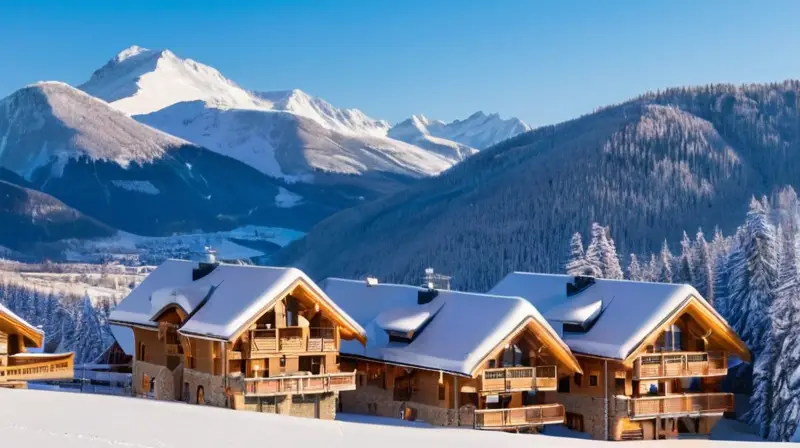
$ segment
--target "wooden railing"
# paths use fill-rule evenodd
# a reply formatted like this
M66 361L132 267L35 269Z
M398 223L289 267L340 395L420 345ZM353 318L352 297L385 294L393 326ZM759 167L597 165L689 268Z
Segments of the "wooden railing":
M274 329L258 329L250 331L250 343L248 357L252 357L260 355L279 353L318 352L337 351L337 328L283 327Z
M717 352L667 352L641 355L634 363L634 379L640 379L673 378L680 377L721 376L727 374L727 357L725 352L715 351Z
M539 405L516 408L475 410L474 427L478 429L500 429L549 424L559 424L564 422L565 418L565 410L563 405L559 404L550 404L546 405Z
M520 391L539 390L556 390L557 386L557 367L553 365L551 366L496 368L488 369L484 370L482 377L481 392L487 393Z
M720 414L734 409L734 396L730 393L693 393L691 394L679 394L660 396L632 398L629 404L629 410L631 418L649 418L657 416L690 416L708 414Z
M335 373L315 375L297 375L262 378L245 378L245 395L252 396L268 396L292 394L321 393L351 390L356 390L355 371L348 373Z
M0 382L9 381L48 380L65 379L72 379L74 375L73 358L70 354L70 356L53 360L42 361L38 362L29 362L20 365L0 366Z

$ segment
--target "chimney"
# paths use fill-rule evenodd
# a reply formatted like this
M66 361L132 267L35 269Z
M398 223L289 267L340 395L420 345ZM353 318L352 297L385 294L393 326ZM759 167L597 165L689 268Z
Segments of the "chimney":
M217 251L210 246L205 246L205 248L207 259L206 263L212 264L216 263L216 257Z

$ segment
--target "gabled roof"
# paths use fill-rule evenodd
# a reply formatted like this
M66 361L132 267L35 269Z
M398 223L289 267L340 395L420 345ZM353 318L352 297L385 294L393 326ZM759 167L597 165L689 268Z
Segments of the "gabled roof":
M30 342L32 343L25 346L41 347L44 339L44 332L40 329L35 327L1 304L0 305L0 322L4 321L9 324Z
M253 319L266 310L296 286L301 284L312 292L361 340L366 334L359 324L339 308L314 282L298 269L290 268L221 264L202 278L192 281L192 273L197 263L179 260L167 260L154 271L121 302L111 314L111 322L122 325L152 327L158 326L154 319L170 304L179 305L189 316L178 331L183 334L226 340L233 338Z
M395 364L449 372L470 377L483 360L520 327L533 320L542 330L541 338L553 354L573 370L580 371L579 365L557 333L531 304L521 298L496 296L445 290L439 290L437 295L430 303L418 304L418 294L426 289L407 285L381 284L369 286L364 281L329 278L320 283L325 292L367 330L368 342L365 347L343 342L340 352ZM414 336L410 343L390 342L386 331L407 333L413 332Z
M634 352L649 335L691 303L695 305L726 330L729 339L739 350L740 356L749 357L746 347L726 322L691 285L627 281L623 280L594 279L594 283L576 294L568 297L566 285L575 281L573 276L515 272L508 275L489 291L490 294L513 295L525 298L537 308L557 328L566 323L591 322L587 332L563 332L562 338L575 353L625 360Z

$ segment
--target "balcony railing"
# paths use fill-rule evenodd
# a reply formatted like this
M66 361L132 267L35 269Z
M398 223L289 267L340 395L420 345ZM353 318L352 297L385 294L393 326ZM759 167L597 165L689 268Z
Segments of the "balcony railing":
M250 350L249 357L278 353L315 352L337 352L337 328L329 328L285 327L283 328L250 330Z
M539 405L516 408L475 410L474 427L478 429L500 429L515 428L548 424L559 424L564 423L565 417L565 410L563 405L559 404L549 404L547 405Z
M632 419L650 418L658 416L697 416L719 414L734 410L734 396L730 393L694 393L692 394L678 394L661 396L634 398L630 400L629 407L630 415Z
M315 375L296 375L261 378L245 378L245 395L252 396L269 396L293 394L322 393L351 390L356 390L355 371L348 373L334 373Z
M28 362L18 365L0 366L0 382L10 381L49 380L66 379L70 379L74 378L73 358L71 354L57 359L35 362Z
M539 390L556 390L557 386L557 367L554 365L550 366L526 367L497 368L487 369L483 372L482 376L481 393L488 393Z
M726 352L668 352L642 355L634 362L634 379L649 379L708 376L721 376L727 374L727 359Z

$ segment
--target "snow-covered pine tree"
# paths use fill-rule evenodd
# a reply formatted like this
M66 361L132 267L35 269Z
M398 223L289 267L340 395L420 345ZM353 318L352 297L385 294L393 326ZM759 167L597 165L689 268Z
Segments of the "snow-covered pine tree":
M707 301L713 305L714 299L713 284L713 269L714 261L711 257L711 252L708 244L701 229L699 229L692 249L693 257L693 285Z
M672 265L673 261L673 257L669 249L667 241L665 240L662 246L662 249L660 253L660 260L658 278L657 282L667 283L671 283L673 280Z
M569 252L565 266L565 270L568 275L575 276L584 275L595 276L597 267L587 261L583 246L581 233L577 232L571 237Z
M644 277L645 275L644 270L639 263L637 258L635 254L630 254L630 261L628 267L628 278L633 281L645 281Z
M79 363L83 363L92 362L98 358L104 350L103 343L104 336L100 321L98 317L97 312L88 296L84 296L82 303L79 322L76 331L76 335L75 352L80 355Z
M791 376L800 366L793 352L797 339L788 337L796 321L796 310L798 298L798 270L796 236L792 226L778 232L781 241L780 260L777 289L773 303L770 309L770 317L772 321L772 346L764 350L756 367L761 371L772 370L771 377L761 383L762 389L770 389L769 408L772 415L771 423L765 432L769 439L784 441L794 432L797 426L797 412L800 393L791 383ZM773 357L771 365L765 366L768 357ZM764 356L768 352L770 356Z
M601 252L601 256L602 268L605 278L614 279L623 279L624 275L616 249L615 242L611 236L609 227L605 227L604 230L603 249Z
M607 246L605 228L595 222L591 225L591 240L586 250L585 257L587 264L593 268L593 277L603 278L606 274L603 270L603 252L606 248L603 246Z
M644 281L655 282L659 281L660 266L656 254L651 253L650 259L647 265L643 279Z
M748 344L755 357L755 363L753 371L753 394L750 399L751 409L748 413L748 419L765 438L768 434L772 419L771 405L773 368L776 354L770 312L772 308L778 279L777 272L777 252L775 240L775 230L768 220L767 213L763 203L752 199L745 226L743 262L734 268L733 274L741 278L731 296L737 297L736 303L741 303L742 311L737 323L737 331Z
M743 312L737 330L756 355L760 352L764 345L764 338L769 330L768 310L772 303L777 282L777 251L775 237L775 230L768 220L767 215L762 203L753 198L750 210L747 215L744 238L744 261L733 273L743 280L739 286L740 291L731 292L743 298L737 305L741 305Z
M693 265L691 243L687 233L684 230L681 242L681 252L677 260L674 261L675 269L673 272L673 282L678 283L682 283L693 284L693 275L692 271Z

